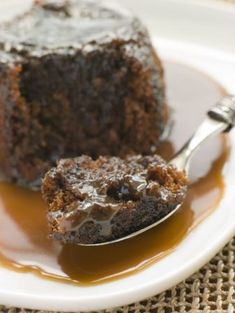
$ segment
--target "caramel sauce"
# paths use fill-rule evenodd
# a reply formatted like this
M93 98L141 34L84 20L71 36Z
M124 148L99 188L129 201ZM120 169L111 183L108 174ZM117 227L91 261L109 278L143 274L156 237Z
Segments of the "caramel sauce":
M217 207L223 195L224 187L222 171L229 153L227 138L223 135L213 139L200 150L194 160L190 176L190 185L186 201L180 210L168 220L151 230L132 239L109 246L93 247L82 247L54 242L47 238L48 232L46 218L46 208L39 193L27 190L8 183L0 183L0 265L11 270L23 272L32 272L43 277L69 283L90 284L104 282L108 280L122 277L143 269L173 251L177 246L194 227ZM208 108L216 102L224 93L223 89L211 79L199 72L181 65L170 63L165 63L166 78L169 102L172 108L173 124L171 133L159 148L158 152L168 159L182 146L202 120Z

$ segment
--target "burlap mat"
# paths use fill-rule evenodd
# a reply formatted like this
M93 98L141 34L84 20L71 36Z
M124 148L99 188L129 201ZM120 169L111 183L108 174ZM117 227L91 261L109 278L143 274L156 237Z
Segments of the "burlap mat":
M160 294L141 302L140 302L110 310L106 310L97 312L89 312L92 313L187 313L235 313L235 236L224 248L221 252L216 255L210 262L189 278L176 286ZM51 313L48 311L38 311L20 308L10 308L0 305L0 313ZM235 0L222 0L228 2L235 3Z

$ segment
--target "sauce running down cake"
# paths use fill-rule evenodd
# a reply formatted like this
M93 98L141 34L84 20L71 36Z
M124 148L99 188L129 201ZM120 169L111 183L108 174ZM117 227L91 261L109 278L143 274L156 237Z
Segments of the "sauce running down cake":
M108 241L120 238L147 226L151 224L165 216L184 200L187 188L187 180L184 172L177 170L173 165L167 165L159 155L149 156L143 156L137 155L128 157L124 160L117 157L100 157L95 161L86 155L77 158L60 160L57 167L51 169L46 175L43 181L42 188L43 197L48 206L48 218L51 237L64 242L89 244Z
M60 1L37 1L29 11L0 27L0 167L5 179L32 188L38 188L41 183L41 178L48 169L55 165L56 161L61 158L73 157L86 154L96 159L100 155L125 156L129 154L147 154L152 153L164 129L167 117L162 65L153 48L147 31L140 21L129 12L110 2L89 0L62 0Z

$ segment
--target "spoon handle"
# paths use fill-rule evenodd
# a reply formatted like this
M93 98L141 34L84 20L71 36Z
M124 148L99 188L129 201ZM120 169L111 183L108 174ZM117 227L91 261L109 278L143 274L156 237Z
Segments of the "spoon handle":
M173 158L169 163L174 165L181 170L185 170L186 174L188 174L190 161L192 157L195 152L207 139L216 134L223 132L228 132L235 124L235 96L227 96L221 100L214 106L209 110L205 119L193 135L185 144Z

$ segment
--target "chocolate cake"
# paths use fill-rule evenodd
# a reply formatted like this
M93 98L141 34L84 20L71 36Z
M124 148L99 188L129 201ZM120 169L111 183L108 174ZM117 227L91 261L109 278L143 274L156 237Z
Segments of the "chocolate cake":
M0 27L0 167L5 179L33 188L39 187L42 175L61 157L71 157L87 154L94 158L100 155L124 156L138 153L147 154L153 151L163 131L166 120L166 108L162 66L152 46L147 30L140 21L129 12L110 2L89 0L64 0L59 1L37 1L29 11Z
M166 215L185 199L187 180L184 173L171 165L167 165L159 156L137 156L128 156L125 160L115 157L100 157L95 161L86 155L77 158L60 160L57 167L51 169L44 178L42 186L42 194L48 206L48 217L51 237L64 242L89 244L108 241L119 238L136 231L155 222Z

